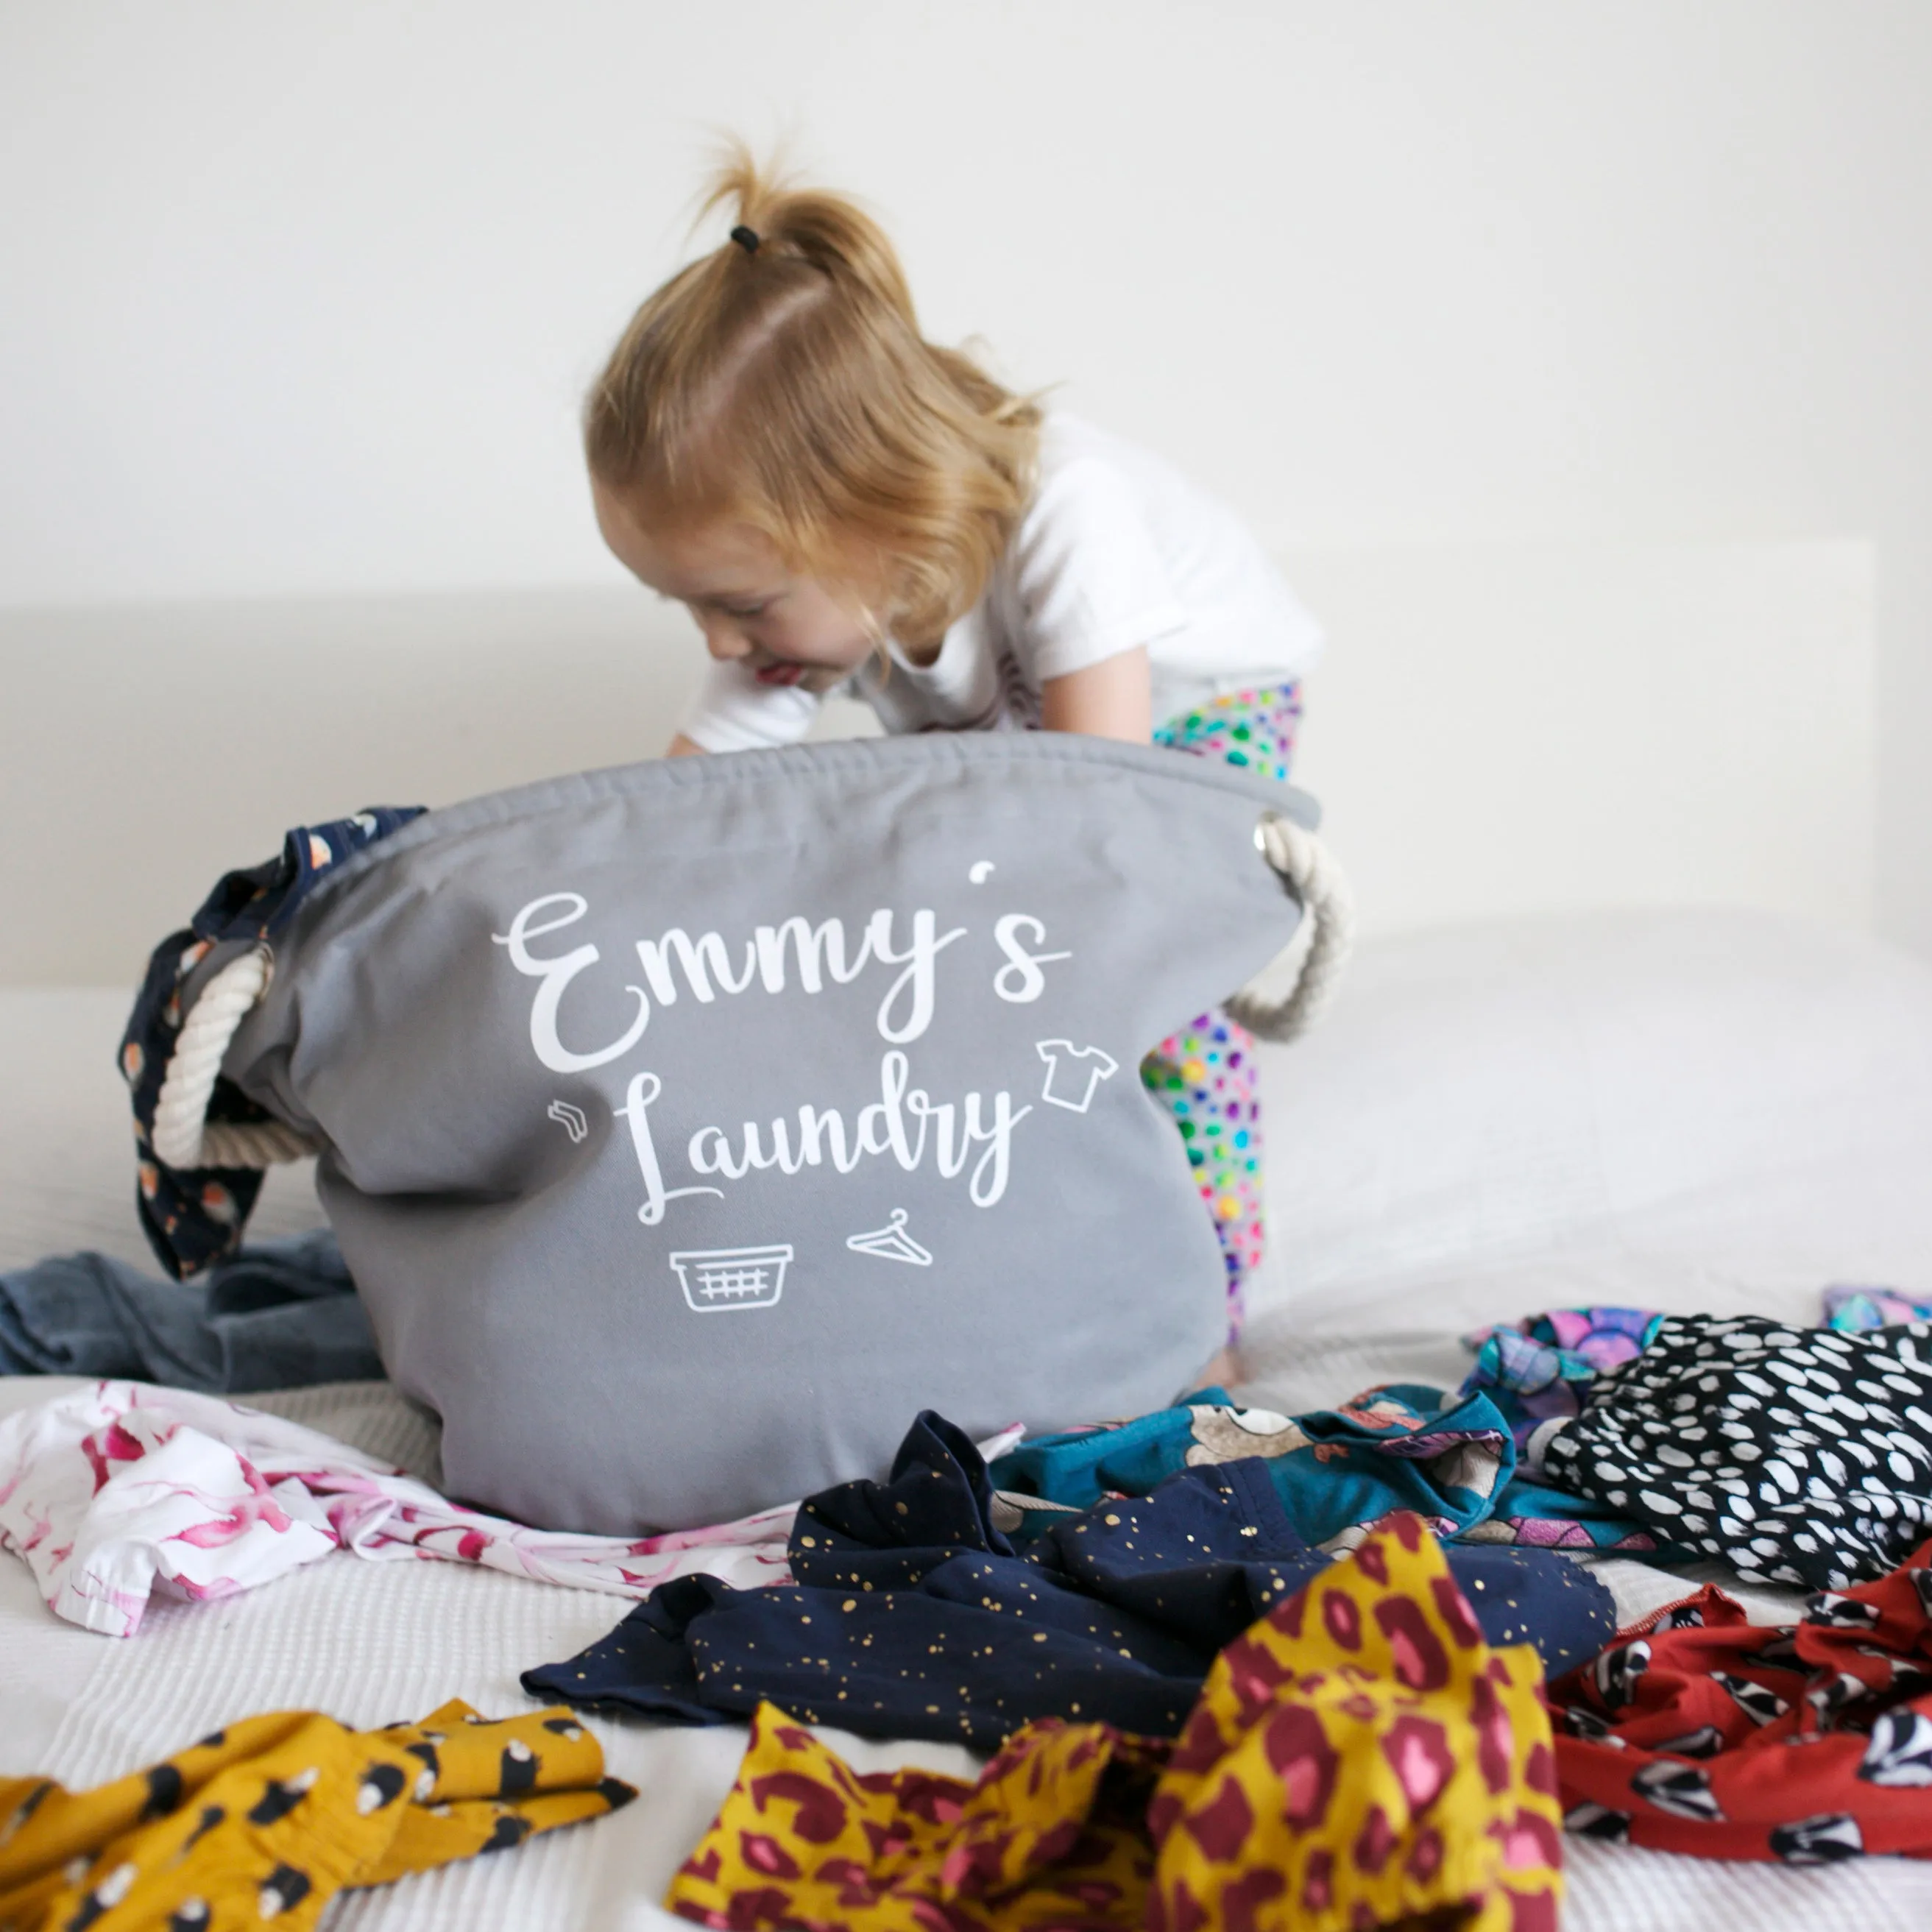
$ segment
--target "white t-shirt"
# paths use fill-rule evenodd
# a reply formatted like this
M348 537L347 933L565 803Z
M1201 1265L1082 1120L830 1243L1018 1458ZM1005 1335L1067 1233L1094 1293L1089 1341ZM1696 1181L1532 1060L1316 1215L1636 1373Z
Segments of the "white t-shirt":
M914 665L893 641L889 668L873 655L839 688L868 703L889 734L930 730L1024 729L1038 726L1042 684L1140 646L1148 650L1156 724L1236 688L1300 677L1319 656L1322 634L1239 518L1155 454L1058 412L1043 424L1037 491L979 602L947 630L933 663ZM715 752L787 744L805 736L821 700L811 692L761 685L743 661L713 663L682 730L695 744Z

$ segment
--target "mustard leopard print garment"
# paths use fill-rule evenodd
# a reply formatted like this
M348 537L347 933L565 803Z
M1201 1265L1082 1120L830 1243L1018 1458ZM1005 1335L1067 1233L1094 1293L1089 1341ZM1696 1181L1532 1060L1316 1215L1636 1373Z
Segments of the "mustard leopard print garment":
M76 1792L40 1778L0 1779L0 1932L222 1932L272 1923L278 1932L308 1932L335 1893L521 1844L526 1838L617 1809L637 1795L632 1787L604 1776L602 1748L572 1712L560 1707L498 1721L484 1720L461 1701L451 1701L418 1723L357 1732L320 1714L296 1712L253 1716L214 1732L167 1760L111 1784Z

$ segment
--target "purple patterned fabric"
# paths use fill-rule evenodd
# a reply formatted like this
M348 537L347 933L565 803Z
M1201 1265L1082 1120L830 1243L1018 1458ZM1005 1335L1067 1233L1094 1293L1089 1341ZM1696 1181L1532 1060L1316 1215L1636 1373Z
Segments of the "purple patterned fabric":
M1836 1285L1826 1288L1823 1295L1824 1325L1839 1332L1860 1332L1881 1327L1932 1322L1932 1300L1912 1298L1889 1288Z

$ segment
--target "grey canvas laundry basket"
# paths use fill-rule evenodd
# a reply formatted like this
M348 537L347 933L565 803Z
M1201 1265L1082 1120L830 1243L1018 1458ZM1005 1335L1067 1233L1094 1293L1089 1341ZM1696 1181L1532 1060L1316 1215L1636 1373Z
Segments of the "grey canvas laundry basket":
M1169 1400L1223 1340L1223 1268L1180 1140L1136 1070L1151 1043L1244 986L1295 940L1305 902L1319 910L1310 956L1273 993L1264 977L1232 1009L1263 1029L1299 1024L1331 978L1346 940L1346 897L1315 840L1311 800L1216 763L1086 738L1016 734L899 738L660 762L556 779L427 814L355 855L310 892L272 949L216 946L185 987L189 1011L163 1090L155 1144L172 1166L250 1165L316 1148L319 1186L396 1383L442 1418L444 1472L452 1492L532 1523L620 1534L717 1521L884 1466L915 1411L934 1406L974 1433L1132 1414ZM272 1117L265 1126L203 1128L201 1111L216 1067Z

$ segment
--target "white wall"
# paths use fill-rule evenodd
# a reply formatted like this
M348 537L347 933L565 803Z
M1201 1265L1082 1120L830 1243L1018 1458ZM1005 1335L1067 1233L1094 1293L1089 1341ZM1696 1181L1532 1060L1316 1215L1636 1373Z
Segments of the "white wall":
M1168 451L1244 509L1271 542L1862 536L1876 541L1880 619L1877 916L1883 929L1932 952L1932 8L1915 0L1394 0L915 4L855 0L406 0L0 5L0 604L608 583L574 453L574 400L631 304L674 265L707 128L792 129L818 174L869 196L899 236L933 333L986 336L1004 369ZM1604 688L1609 732L1619 667L1575 648L1575 678Z
M1874 911L1873 558L1870 544L1840 542L1350 545L1292 550L1286 563L1345 640L1310 680L1310 702L1320 722L1297 764L1354 886L1364 934L1502 916L1714 904L1778 911L1866 929ZM437 806L558 774L656 755L688 706L706 660L683 614L620 584L584 587L0 609L0 904L59 914L0 921L0 984L131 984L151 950L224 872L278 850L286 830L374 803ZM835 700L817 721L819 736L878 727L862 704ZM1616 666L1609 692L1573 668L1578 657Z

